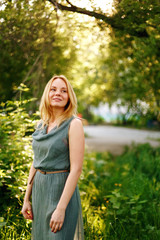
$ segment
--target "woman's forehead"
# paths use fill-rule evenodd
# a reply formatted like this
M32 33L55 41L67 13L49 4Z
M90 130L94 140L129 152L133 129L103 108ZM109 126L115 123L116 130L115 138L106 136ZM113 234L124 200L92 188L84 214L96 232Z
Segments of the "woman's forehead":
M67 88L67 86L64 80L60 78L56 78L56 79L52 81L51 86L51 87L55 86L53 87L60 87L58 86L65 88Z

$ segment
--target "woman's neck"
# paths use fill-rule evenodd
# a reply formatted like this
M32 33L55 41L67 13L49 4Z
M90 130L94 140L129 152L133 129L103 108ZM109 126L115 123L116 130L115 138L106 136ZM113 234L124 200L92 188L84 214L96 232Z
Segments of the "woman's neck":
M52 116L50 120L50 123L56 122L57 119L61 116L64 111L64 109L53 109L54 114Z

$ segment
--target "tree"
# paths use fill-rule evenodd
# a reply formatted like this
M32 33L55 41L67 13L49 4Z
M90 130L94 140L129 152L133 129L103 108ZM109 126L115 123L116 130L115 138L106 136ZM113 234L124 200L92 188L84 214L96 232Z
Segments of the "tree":
M149 107L149 111L158 117L159 105L159 53L159 37L160 33L159 18L159 10L158 1L148 0L147 1L131 0L114 0L114 9L111 14L104 8L100 8L99 2L89 0L84 2L86 7L80 7L77 2L71 3L71 1L57 0L39 1L35 0L31 3L23 0L16 0L5 2L6 6L1 12L2 25L0 26L2 34L1 41L2 48L0 64L2 71L0 72L3 77L1 83L1 91L4 90L2 97L8 92L6 99L14 95L13 87L21 82L27 83L32 90L31 95L39 98L45 84L55 72L57 74L62 73L67 76L72 83L77 94L80 106L80 110L87 109L91 105L97 105L101 102L108 102L111 104L119 99L130 109L140 109L139 102L145 102ZM12 86L9 94L8 83ZM15 26L19 26L19 32L17 32ZM18 10L19 16L15 17ZM86 22L84 16L88 17ZM17 45L17 42L22 43Z
M147 1L131 0L132 1L127 0L117 1L119 0L114 1L116 10L114 14L112 16L108 15L101 10L103 9L98 8L98 9L92 4L93 11L90 11L85 8L77 7L74 3L73 5L70 0L64 1L52 0L48 0L49 2L53 4L56 10L59 9L63 11L67 11L74 12L87 15L95 18L96 19L101 20L112 27L114 29L122 32L127 33L133 36L144 37L148 37L148 33L143 25L150 18L150 14L154 13L158 15L159 11L158 5L160 1L148 0ZM90 0L88 3L91 2ZM107 0L106 3L107 5ZM64 3L66 2L67 4Z
M1 100L4 101L8 99L12 99L16 95L15 89L21 82L26 83L32 90L28 96L40 97L45 84L51 78L53 74L58 74L62 73L67 74L69 71L69 66L74 64L76 56L76 49L74 45L70 45L72 35L69 35L67 31L60 32L57 26L57 17L55 12L42 1L40 5L38 0L32 2L21 0L14 1L7 1L4 3L0 13L1 24L0 29L1 33L0 42L1 49L0 56L0 82Z
M98 75L96 72L92 79L94 82L94 88L99 90L100 94L97 99L101 97L102 101L109 101L111 104L119 99L121 99L124 104L127 104L129 109L140 110L141 107L140 102L144 102L149 106L147 111L151 112L158 117L158 114L160 110L160 87L159 76L160 61L159 54L160 42L159 38L160 34L159 7L159 1L147 0L148 1L130 0L114 1L114 5L115 9L112 15L105 13L103 9L97 8L95 4L92 4L92 10L88 10L87 8L82 8L71 3L71 1L67 1L49 0L49 2L53 4L55 8L64 11L69 11L87 15L95 18L98 24L103 30L107 27L109 27L112 40L109 45L109 55L101 51L101 59L99 62L97 69Z

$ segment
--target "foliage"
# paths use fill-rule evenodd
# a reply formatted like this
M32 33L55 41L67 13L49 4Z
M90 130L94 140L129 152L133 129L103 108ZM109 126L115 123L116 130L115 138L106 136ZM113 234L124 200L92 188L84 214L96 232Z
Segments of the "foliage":
M70 70L70 66L74 64L76 57L76 48L73 41L72 45L72 34L67 29L64 22L57 18L56 12L43 1L39 1L35 0L30 3L28 1L20 0L14 1L4 1L1 3L0 14L0 22L1 20L0 30L1 34L0 39L1 50L0 55L0 83L1 101L5 101L14 97L17 99L17 93L15 88L22 82L27 84L32 90L26 94L27 97L32 96L39 98L46 83L51 78L53 74L67 74ZM58 25L62 26L58 29Z
M110 102L115 101L118 99L122 99L121 104L127 105L129 110L139 113L143 116L147 114L153 115L158 118L158 114L160 109L160 104L159 93L160 89L159 80L159 73L160 61L158 51L159 53L158 47L160 43L156 33L152 32L147 39L143 39L133 38L129 36L117 37L114 39L110 45L110 52L112 53L112 57L110 56L106 59L104 64L109 67L110 75L112 79L110 82L110 87L109 92ZM111 89L115 89L112 93ZM121 48L118 47L121 45ZM145 108L142 106L145 105Z
M150 0L146 1L133 1L124 0L120 1L117 1L114 17L117 23L119 22L123 27L118 29L113 27L111 31L111 40L108 49L108 57L102 48L101 67L99 77L104 79L105 83L103 99L111 104L114 102L120 101L120 106L124 105L128 107L128 112L138 115L143 118L147 118L152 116L151 120L155 119L160 120L159 110L160 112L160 89L159 74L160 62L159 51L160 41L159 34L160 36L159 13L158 7L159 1L154 1ZM134 34L136 30L137 34Z
M111 155L107 153L91 153L85 155L84 170L82 180L80 185L83 209L85 232L86 239L111 239L117 240L128 239L132 240L139 239L151 240L150 239L158 240L160 236L159 225L160 213L159 209L160 185L160 148L153 149L147 144L143 145L133 146L132 150L126 150L124 154L113 159Z
M156 120L158 119L156 117L153 113L151 114L143 115L139 113L135 113L131 114L132 113L128 113L124 114L119 114L112 124L120 126L120 125L125 126L137 128L144 128L158 130L156 131L160 130L160 122Z
M23 196L25 191L27 179L27 173L32 161L33 157L31 146L31 136L30 136L34 129L35 121L31 120L31 118L25 110L26 105L34 99L18 101L8 101L5 103L1 103L0 120L0 140L1 144L0 157L0 177L1 179L0 184L0 198L1 212L0 227L4 226L2 231L0 233L0 239L30 239L26 237L26 236L30 230L30 224L24 220L21 216L20 211L22 206ZM28 90L25 86L21 84L20 88L21 92ZM25 225L26 229L24 231L23 226Z
M90 62L90 58L88 57L89 66L84 65L84 81L83 88L89 97L84 98L86 103L96 105L100 102L108 102L111 104L120 99L123 105L128 106L128 111L133 111L137 114L140 110L142 115L151 115L159 121L160 101L160 93L159 70L160 66L159 49L160 44L159 5L159 0L154 1L152 0L143 1L135 0L129 1L131 0L114 1L114 10L109 14L105 8L107 4L107 0L102 9L95 1L88 1L81 9L78 2L73 4L65 1L55 1L51 0L50 2L57 5L62 11L68 11L80 13L85 15L94 16L104 36L102 40L97 37L97 42L100 42L99 53L94 49L96 55L96 59L92 58L94 62L94 67L92 67L92 61ZM145 113L141 109L144 102L146 105L146 109ZM106 30L107 26L105 23L109 24L108 33ZM88 72L87 77L87 81L85 75L86 71ZM110 33L110 39L107 38ZM110 41L109 47L107 46Z
M14 1L6 1L1 4L0 14L1 24L0 29L1 33L0 42L1 46L0 69L1 82L0 85L1 99L6 99L17 98L16 87L21 82L26 83L31 88L31 92L26 94L27 97L32 96L39 98L41 95L46 82L50 79L53 74L64 74L70 79L78 98L79 106L79 110L83 115L87 112L91 105L97 106L102 102L107 102L111 104L120 100L122 105L128 106L128 112L139 114L143 117L151 115L159 121L160 100L159 70L160 65L159 52L159 32L160 28L159 23L159 1L148 0L146 1L130 0L114 1L112 11L107 10L107 1L103 5L95 1L88 1L88 4L84 3L83 9L80 8L80 1L76 1L77 8L65 1L52 0L50 1L41 1L33 0L31 4L23 0L18 0ZM36 111L36 105L30 106L32 111ZM87 6L90 11L84 11ZM81 10L81 14L76 14ZM146 105L145 110L142 105ZM89 16L95 16L91 19Z

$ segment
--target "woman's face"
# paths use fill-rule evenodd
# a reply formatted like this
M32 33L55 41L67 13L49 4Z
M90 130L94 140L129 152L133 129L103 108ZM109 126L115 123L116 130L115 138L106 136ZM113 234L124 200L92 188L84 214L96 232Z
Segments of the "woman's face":
M51 87L49 93L49 97L50 105L55 108L64 108L68 102L69 98L67 86L66 84L62 79L58 78L56 79L52 82Z

